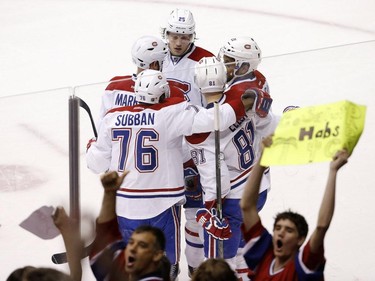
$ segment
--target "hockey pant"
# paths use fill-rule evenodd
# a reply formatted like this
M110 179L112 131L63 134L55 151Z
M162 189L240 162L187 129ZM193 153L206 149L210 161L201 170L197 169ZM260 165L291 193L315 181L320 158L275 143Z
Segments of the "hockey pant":
M224 258L232 268L236 270L238 277L241 277L244 281L249 279L247 278L248 268L242 254L242 249L246 243L242 235L241 226L243 220L239 202L241 199L225 199L222 207L223 217L228 219L232 235L228 240L223 241L223 250ZM218 257L218 241L211 236L204 230L204 249L205 257L210 258ZM259 194L257 208L259 212L262 209L267 199L267 189Z
M125 217L118 217L118 221L121 234L122 234L123 240L127 243L131 235L136 228L141 225L149 225L160 228L164 233L166 240L166 255L171 263L172 265L178 263L180 259L180 253L181 251L180 246L181 232L180 234L181 214L181 206L173 206L155 217L148 219L137 220L124 218Z

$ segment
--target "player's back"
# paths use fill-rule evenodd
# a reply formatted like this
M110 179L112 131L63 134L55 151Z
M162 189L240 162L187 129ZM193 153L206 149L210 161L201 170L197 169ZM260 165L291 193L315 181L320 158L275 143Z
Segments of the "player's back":
M118 193L118 200L125 201L117 211L120 216L139 219L147 217L151 214L156 216L168 207L184 199L182 145L183 121L178 118L187 103L181 98L170 98L161 104L147 105L141 104L129 107L114 109L104 121L112 138L112 152L110 169L122 172L126 170L130 171ZM144 203L140 202L141 199L145 199ZM146 210L144 204L148 204Z
M131 106L137 104L135 97L134 91L134 87L136 76L127 75L125 76L117 76L111 79L111 83L107 86L104 93L102 97L102 101L100 111L100 118L102 119L109 110L116 107Z

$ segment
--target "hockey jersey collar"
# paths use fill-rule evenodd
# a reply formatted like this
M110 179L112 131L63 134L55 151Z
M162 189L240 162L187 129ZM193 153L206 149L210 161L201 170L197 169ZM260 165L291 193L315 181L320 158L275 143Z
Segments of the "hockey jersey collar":
M175 65L185 57L189 56L192 53L195 48L195 47L194 43L191 43L189 47L185 53L181 56L173 56L169 51L170 57L170 59L173 64L174 65Z
M221 98L216 102L220 103L218 104L221 105L225 102L226 98L226 97L224 93ZM210 102L212 103L208 103L206 107L208 109L209 109L214 107L214 102Z

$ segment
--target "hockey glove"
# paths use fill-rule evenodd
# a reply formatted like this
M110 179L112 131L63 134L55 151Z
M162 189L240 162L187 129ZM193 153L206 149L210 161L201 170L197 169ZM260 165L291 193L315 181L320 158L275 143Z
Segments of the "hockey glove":
M216 209L212 208L210 212L207 208L200 208L196 213L196 221L203 227L204 227L208 234L215 238L215 239L222 240L227 240L231 237L232 233L229 226L228 221L225 219L220 220L217 216L216 211Z
M272 104L273 99L271 97L268 93L256 88L251 88L245 91L244 97L249 97L249 96L254 98L254 103L252 109L259 117L263 118L267 116Z

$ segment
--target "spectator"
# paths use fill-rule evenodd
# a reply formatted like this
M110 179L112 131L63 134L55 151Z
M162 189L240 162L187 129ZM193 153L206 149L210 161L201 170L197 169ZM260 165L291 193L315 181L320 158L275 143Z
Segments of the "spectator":
M197 269L194 273L191 281L237 281L236 273L232 270L228 263L223 259L210 258L204 261Z
M30 266L25 266L25 267L14 270L9 276L6 280L7 281L74 281L74 280L70 278L70 276L62 272L55 269L49 268L37 268Z
M291 211L287 211L277 214L274 224L272 236L263 226L256 207L260 183L262 175L266 167L261 166L259 162L255 165L246 185L241 201L241 207L243 215L243 224L242 229L247 244L245 247L244 257L250 269L254 272L250 279L254 281L259 280L265 281L268 280L324 280L323 272L325 264L324 249L324 238L329 227L334 213L336 181L337 173L340 168L347 163L349 153L344 149L337 152L334 156L330 164L328 178L318 217L317 225L307 243L300 249L307 237L308 230L308 226L304 217L297 213ZM267 147L272 144L272 138L268 137L262 142Z
M106 172L101 179L104 188L104 192L102 204L100 212L96 222L96 236L94 241L92 250L89 256L91 266L94 274L97 280L129 280L133 281L144 280L160 280L169 281L169 262L165 258L164 254L166 241L163 233L160 229L150 226L141 226L136 229L131 236L127 245L123 242L121 234L119 231L115 210L116 200L116 192L121 185L127 173L120 175L116 172Z
M69 217L63 207L57 207L52 217L55 225L60 231L62 235L64 242L66 250L68 263L70 271L71 278L75 281L80 281L82 278L82 272L81 259L83 251L83 244L80 235L80 231L77 222L73 219Z

